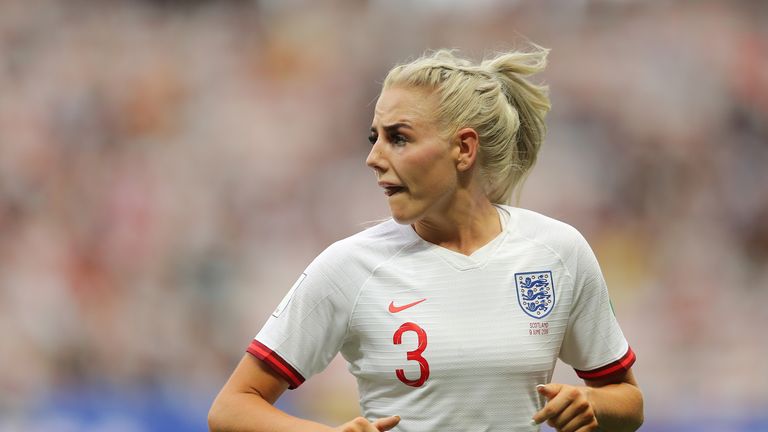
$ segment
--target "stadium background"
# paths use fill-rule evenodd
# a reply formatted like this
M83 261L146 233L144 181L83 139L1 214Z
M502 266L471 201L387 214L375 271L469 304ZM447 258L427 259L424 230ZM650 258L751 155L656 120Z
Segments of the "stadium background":
M646 396L646 431L768 431L768 124L768 3L764 1L493 1L108 1L2 0L0 12L0 430L133 432L179 430L204 431L207 407L258 329L307 263L328 244L388 214L385 202L364 162L373 102L387 68L431 48L454 47L473 57L525 44L526 37L553 50L544 79L552 89L550 132L539 163L523 192L521 205L572 223L586 235L601 261L623 329L639 357L635 370ZM357 414L354 383L340 361L279 402L283 409L335 424ZM560 365L557 378L577 383L571 370Z

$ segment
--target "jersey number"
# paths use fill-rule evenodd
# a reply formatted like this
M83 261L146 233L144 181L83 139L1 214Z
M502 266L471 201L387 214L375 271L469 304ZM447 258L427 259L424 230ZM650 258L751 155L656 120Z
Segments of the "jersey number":
M408 331L415 332L418 338L418 345L415 350L407 352L407 360L419 362L420 368L420 375L418 379L412 380L407 379L403 369L396 369L395 373L399 380L408 386L417 387L422 386L429 376L429 365L426 359L422 355L427 346L427 335L424 329L412 322L406 322L397 329L393 336L393 343L397 345L402 343L402 334Z

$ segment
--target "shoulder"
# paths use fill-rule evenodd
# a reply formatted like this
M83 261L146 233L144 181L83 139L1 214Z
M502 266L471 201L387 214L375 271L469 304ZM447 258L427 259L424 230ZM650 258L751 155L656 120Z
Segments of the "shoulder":
M325 249L311 264L309 268L317 268L326 273L341 274L355 278L367 278L376 267L399 253L407 246L414 242L414 237L409 226L399 225L392 218L378 224L353 235L335 242Z
M361 253L364 255L382 257L389 256L396 253L406 245L413 241L413 236L408 234L409 227L397 224L394 220L388 219L353 235L337 241L329 246L322 254L330 257L343 258L359 257Z
M511 214L511 227L518 236L540 242L554 248L559 249L563 247L572 247L586 242L582 234L574 227L567 223L551 217L530 210L507 206L503 206Z
M509 207L505 207L512 216L510 226L513 237L521 241L528 242L558 258L571 274L594 275L601 273L594 252L585 238L576 228L564 222L530 210Z

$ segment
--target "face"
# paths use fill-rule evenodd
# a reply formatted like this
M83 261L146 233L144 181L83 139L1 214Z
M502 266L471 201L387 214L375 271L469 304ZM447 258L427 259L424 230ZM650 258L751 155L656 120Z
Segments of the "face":
M434 117L437 96L422 89L394 87L383 90L377 102L369 139L373 145L365 163L373 169L388 201L393 218L399 223L410 224L440 215L449 207L458 185L458 172L456 166L458 148L441 136L439 124Z

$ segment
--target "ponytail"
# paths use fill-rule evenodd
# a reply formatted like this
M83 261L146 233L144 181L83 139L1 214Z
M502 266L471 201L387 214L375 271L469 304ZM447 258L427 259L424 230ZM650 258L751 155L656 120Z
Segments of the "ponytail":
M485 60L480 67L495 74L501 83L502 91L507 101L515 110L519 118L519 125L515 138L515 150L510 154L508 162L512 167L516 175L511 176L513 180L505 182L499 178L497 194L498 198L508 202L516 189L519 189L527 175L535 164L539 150L546 134L546 128L545 117L551 107L547 87L529 82L526 77L541 71L545 68L549 50L537 46L538 51L530 52L516 52L503 54L491 60ZM497 168L486 166L487 171L496 172Z

